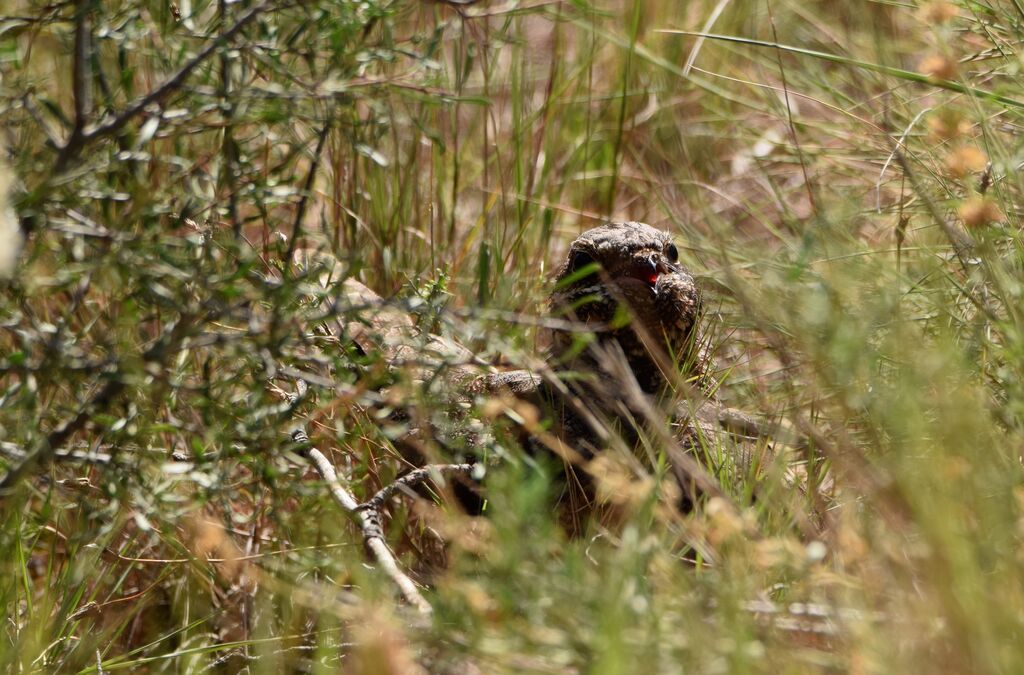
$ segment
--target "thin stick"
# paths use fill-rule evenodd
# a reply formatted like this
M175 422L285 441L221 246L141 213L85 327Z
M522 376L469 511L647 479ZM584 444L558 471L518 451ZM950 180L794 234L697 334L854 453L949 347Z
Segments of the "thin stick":
M434 475L452 474L461 475L470 474L475 468L475 464L464 464L430 465L419 468L397 479L380 490L371 498L357 508L362 509L381 509L386 500L390 498L394 493L403 488L408 488L423 482Z
M309 197L313 189L323 150L332 125L332 121L329 117L319 134L309 171L304 184L301 198L298 205L286 254L284 260L291 261L297 246L297 242L302 233L302 222L305 216Z
M359 504L353 495L341 483L333 466L326 456L311 445L308 435L302 428L292 432L293 440L306 448L306 453L328 486L332 496L345 512L354 518L359 525L365 542L382 569L398 586L404 598L421 613L427 615L432 614L432 608L422 595L414 582L402 571L385 541L381 524L381 515L379 509Z
M91 86L92 88L91 62L92 42L90 13L91 9L87 0L79 0L76 4L72 85L75 117L73 134L80 134L88 122L92 109Z
M49 434L34 448L26 453L19 463L9 468L7 472L0 481L0 499L10 494L23 477L38 465L48 462L67 439L84 427L93 417L95 413L103 411L125 389L125 383L118 379L111 379L90 399L83 405L75 415Z
M254 19L271 6L273 0L263 0L243 14L232 26L220 34L203 49L160 85L128 106L111 120L97 126L82 130L82 132L73 136L61 150L56 166L58 172L64 168L71 160L78 156L89 142L114 134L151 105L158 104L168 96L182 87L192 71L204 62L219 48L235 36Z

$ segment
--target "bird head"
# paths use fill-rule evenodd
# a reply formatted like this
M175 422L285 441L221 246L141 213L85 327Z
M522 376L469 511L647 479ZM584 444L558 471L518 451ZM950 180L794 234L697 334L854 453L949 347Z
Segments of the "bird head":
M639 222L621 222L606 224L584 232L571 244L566 258L557 272L555 288L551 296L552 310L573 323L573 329L553 330L552 345L555 356L568 356L579 352L578 333L582 331L593 333L598 345L608 346L611 341L617 342L642 387L651 393L665 384L665 363L683 363L694 348L694 334L701 308L701 296L693 278L679 265L677 248L668 233Z

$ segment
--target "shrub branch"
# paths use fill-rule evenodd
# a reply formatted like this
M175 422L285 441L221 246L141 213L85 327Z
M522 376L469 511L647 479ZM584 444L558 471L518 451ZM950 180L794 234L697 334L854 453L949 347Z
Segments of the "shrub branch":
M401 488L413 486L439 474L468 474L474 467L469 464L441 465L429 465L406 474L383 488L364 503L359 503L354 496L342 483L329 459L312 444L305 430L300 428L292 432L292 439L303 448L304 452L327 485L334 500L360 527L365 543L384 572L398 587L406 601L423 614L432 614L432 608L420 592L414 581L402 570L386 542L382 525L383 517L382 511L384 503Z

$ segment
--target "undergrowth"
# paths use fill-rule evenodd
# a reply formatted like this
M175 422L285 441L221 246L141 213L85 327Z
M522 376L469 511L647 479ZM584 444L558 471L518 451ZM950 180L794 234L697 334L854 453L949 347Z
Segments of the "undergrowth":
M1023 15L1017 2L606 2L192 2L10 0L0 11L0 136L18 184L11 197L28 241L0 294L0 431L4 469L0 500L0 661L9 672L205 671L512 672L1022 672L1024 328L1020 223ZM481 363L525 365L536 357L551 274L575 233L609 219L641 220L674 233L684 263L702 282L719 398L761 420L771 434L737 447L709 442L704 459L727 493L686 515L667 507L660 466L607 486L623 518L569 538L552 506L553 467L523 451L487 402L470 416L489 427L484 516L468 516L448 499L404 496L390 502L385 536L434 609L429 618L413 613L365 551L359 529L336 506L289 436L298 419L362 500L405 471L393 409L414 400L426 415L443 404L421 380L352 345L345 328L369 313L340 290L343 277L362 280L429 331L467 346Z

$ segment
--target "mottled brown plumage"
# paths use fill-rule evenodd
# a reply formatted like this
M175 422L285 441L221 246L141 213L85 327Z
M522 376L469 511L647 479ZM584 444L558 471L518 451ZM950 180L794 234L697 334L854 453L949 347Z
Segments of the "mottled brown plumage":
M562 327L552 329L546 377L516 371L481 378L478 391L515 388L514 394L540 406L550 415L556 435L588 460L608 444L613 433L635 442L638 421L650 416L651 409L672 385L700 375L696 335L701 308L700 294L692 277L679 266L677 250L669 234L639 222L610 223L584 232L572 244L557 273L550 301L550 312L564 321Z
M572 244L556 275L548 308L557 320L550 332L550 350L543 371L514 371L488 374L471 379L457 373L451 380L458 387L467 382L468 394L503 396L531 404L551 423L550 433L538 435L524 428L523 443L534 453L549 452L556 443L563 449L557 451L567 462L569 496L573 513L587 509L593 497L592 483L586 471L574 472L575 464L590 462L620 436L628 446L637 444L641 427L648 421L663 421L674 416L662 404L675 385L702 378L703 363L697 347L702 298L693 278L678 264L678 252L669 234L639 222L610 223L584 232ZM676 415L675 443L691 444L696 437L692 415ZM682 483L690 474L681 468L677 473Z
M528 430L523 434L524 445L534 453L557 452L565 462L564 518L569 531L579 532L586 513L593 509L595 494L593 473L601 473L608 464L597 460L610 446L638 448L643 427L654 437L660 437L682 492L682 507L688 508L697 493L718 490L685 451L697 444L702 433L713 433L717 425L701 421L692 411L704 408L702 386L705 358L697 347L702 298L692 276L679 265L677 251L670 235L640 222L610 223L584 232L571 244L565 260L559 267L550 299L550 312L563 323L550 330L550 350L543 373L516 371L479 377L473 388L477 393L508 394L536 406L551 423L551 434L536 435ZM700 401L673 409L672 389L699 395Z

